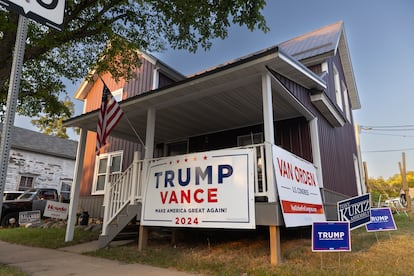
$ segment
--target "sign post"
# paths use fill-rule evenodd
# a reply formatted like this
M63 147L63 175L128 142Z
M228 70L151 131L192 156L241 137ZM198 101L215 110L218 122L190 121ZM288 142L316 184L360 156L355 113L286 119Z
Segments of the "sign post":
M20 87L20 81L23 63L23 59L25 50L25 44L27 35L28 19L23 16L19 16L19 20L15 45L11 74L7 102L7 107L5 116L5 120L3 124L3 130L1 136L0 173L0 218L3 204L3 195L7 173L8 162L10 150L10 146L12 134L12 129L14 122L19 89Z
M65 1L61 0L43 1L44 0L26 1L20 1L16 0L10 1L4 0L0 0L0 5L11 11L16 11L20 13L13 56L13 60L10 78L5 118L3 129L1 136L0 163L0 218L3 204L3 195L7 173L8 162L10 151L10 146L12 135L12 130L14 123L22 70L27 35L28 21L28 17L42 24L61 30L63 23Z
M350 224L349 222L337 222L331 221L329 222L314 222L312 226L312 252L339 252L338 259L340 268L340 252L347 252L351 251ZM323 266L322 254L321 256L321 269Z

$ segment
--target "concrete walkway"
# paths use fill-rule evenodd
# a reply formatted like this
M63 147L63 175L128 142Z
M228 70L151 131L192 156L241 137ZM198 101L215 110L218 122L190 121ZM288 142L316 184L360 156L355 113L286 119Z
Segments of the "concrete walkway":
M161 275L174 276L185 276L194 275L170 269L165 269L139 264L130 264L94 257L82 255L79 253L96 250L97 246L97 242L93 242L64 248L56 250L18 245L0 241L0 263L19 268L29 275L37 275L46 276L51 275L55 276L68 275L97 275L101 276L110 275L120 275L124 276L131 275L142 275L157 276Z

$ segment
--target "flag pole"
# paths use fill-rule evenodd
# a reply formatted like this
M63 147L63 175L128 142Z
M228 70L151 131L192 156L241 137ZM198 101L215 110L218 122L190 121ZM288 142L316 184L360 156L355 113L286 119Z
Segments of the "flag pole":
M125 118L133 131L142 145L143 145L145 150L147 149L147 148L145 144L137 132L128 118L127 114L123 114L125 115Z
M129 125L138 139L140 143L144 146L144 150L145 149L147 148L145 144L138 133L137 132L128 118L127 114L125 113L124 112L125 118L127 121ZM108 87L100 75L98 75L99 79L103 82L104 86Z

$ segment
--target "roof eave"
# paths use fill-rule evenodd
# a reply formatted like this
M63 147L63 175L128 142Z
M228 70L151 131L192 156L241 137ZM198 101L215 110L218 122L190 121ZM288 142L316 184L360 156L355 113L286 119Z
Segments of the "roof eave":
M356 84L352 63L350 58L350 54L346 38L345 30L343 28L340 41L338 46L339 54L343 67L345 78L346 81L352 109L360 109L361 105L359 95Z

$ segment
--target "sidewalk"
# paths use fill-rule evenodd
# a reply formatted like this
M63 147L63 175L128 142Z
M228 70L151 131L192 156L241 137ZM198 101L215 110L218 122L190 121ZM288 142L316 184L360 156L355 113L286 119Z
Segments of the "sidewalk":
M170 269L165 269L139 264L130 264L94 257L82 255L80 253L97 249L97 242L93 242L64 248L58 250L32 247L13 244L0 241L0 263L19 268L29 275L53 276L74 275L83 275L92 276L97 275L101 276L110 275L143 275L156 276L160 275L175 276L185 276L194 275Z

